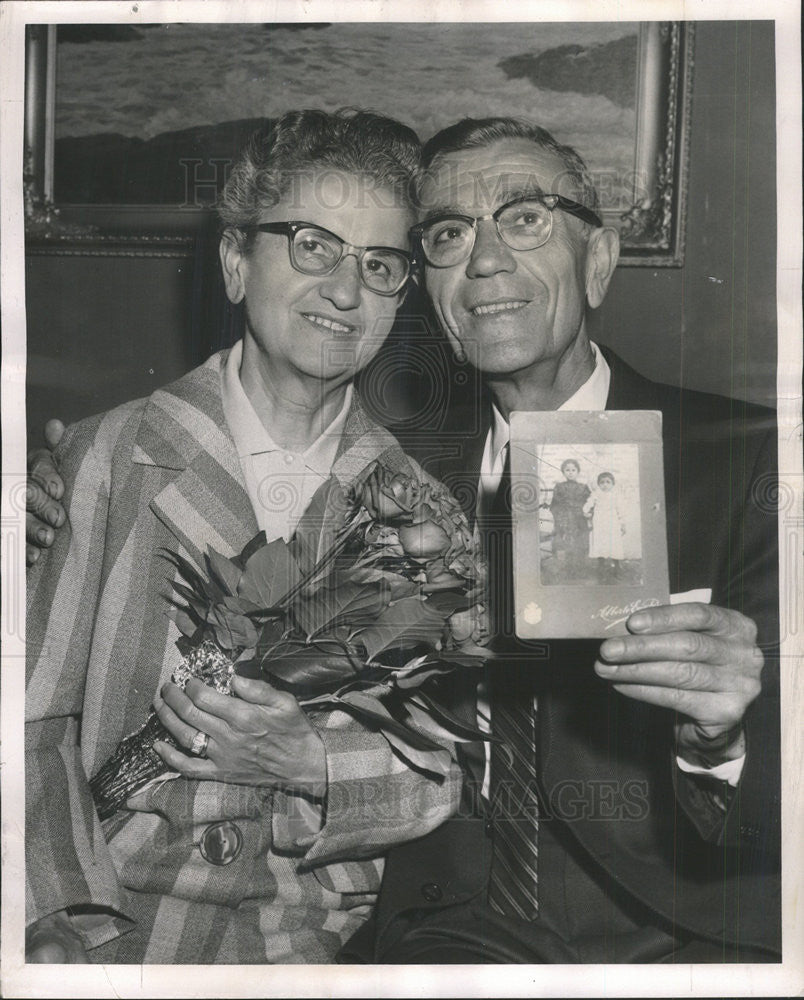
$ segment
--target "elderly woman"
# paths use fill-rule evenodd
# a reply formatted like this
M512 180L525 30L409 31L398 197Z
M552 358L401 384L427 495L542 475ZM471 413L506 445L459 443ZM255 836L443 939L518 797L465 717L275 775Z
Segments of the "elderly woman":
M286 114L269 134L253 141L232 174L223 197L220 253L227 295L246 306L244 340L161 391L70 427L59 448L70 523L30 573L28 614L27 765L27 904L29 961L185 963L327 962L370 913L380 881L385 847L427 833L454 809L461 779L456 766L442 783L413 772L394 756L383 736L334 711L316 729L291 697L258 680L235 679L233 700L191 680L185 691L168 682L180 658L165 599L170 567L159 550L180 551L197 560L208 544L233 556L261 529L271 538L289 537L314 492L331 473L346 484L376 457L392 469L414 470L391 436L369 420L351 383L386 338L410 276L408 231L413 219L407 192L419 166L419 143L410 129L377 114L303 112ZM199 761L164 743L156 747L179 778L150 783L101 826L86 781L145 717L152 703L181 748L206 735L207 759Z

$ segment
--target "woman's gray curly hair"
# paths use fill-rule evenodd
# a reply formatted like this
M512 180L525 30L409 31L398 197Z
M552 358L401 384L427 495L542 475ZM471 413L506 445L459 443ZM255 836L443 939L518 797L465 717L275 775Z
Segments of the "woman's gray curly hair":
M412 192L420 171L421 145L415 132L396 120L370 111L347 108L332 113L311 109L288 112L274 123L256 131L248 141L244 150L231 172L217 206L223 231L230 233L245 253L250 249L251 241L241 229L259 222L264 209L275 205L299 178L323 170L338 171L367 179L374 187L392 191L396 204L412 206Z

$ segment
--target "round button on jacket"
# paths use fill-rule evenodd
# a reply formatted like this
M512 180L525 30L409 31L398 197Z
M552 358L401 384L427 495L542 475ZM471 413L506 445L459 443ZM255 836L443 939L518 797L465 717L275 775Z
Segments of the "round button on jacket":
M421 886L421 894L427 902L437 902L441 900L443 896L443 891L439 884L433 883L427 883Z
M239 828L235 823L227 821L220 821L212 824L205 829L199 841L199 849L205 860L211 864L218 866L224 866L229 864L237 858L241 852L243 844L243 837Z

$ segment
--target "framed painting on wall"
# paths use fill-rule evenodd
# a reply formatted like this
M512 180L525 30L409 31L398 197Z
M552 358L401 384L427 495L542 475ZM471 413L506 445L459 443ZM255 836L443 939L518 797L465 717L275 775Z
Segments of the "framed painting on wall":
M621 230L623 265L676 266L682 264L693 28L683 22L466 23L367 22L252 24L167 23L146 25L94 24L31 25L27 33L26 162L30 247L40 239L82 240L81 224L94 227L82 239L119 237L121 248L138 241L157 251L164 241L197 228L212 206L240 146L256 125L294 107L369 106L409 123L425 139L457 118L508 115L530 117L582 153L600 190L603 221ZM54 226L51 206L59 207L59 225Z

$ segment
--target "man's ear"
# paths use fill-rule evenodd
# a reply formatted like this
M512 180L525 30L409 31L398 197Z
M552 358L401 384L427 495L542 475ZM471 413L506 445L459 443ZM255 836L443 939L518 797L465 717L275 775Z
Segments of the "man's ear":
M219 253L226 292L228 299L234 304L241 302L245 295L245 287L243 275L244 256L236 237L230 230L226 230L222 236L219 247Z
M619 233L612 227L602 227L593 231L588 240L586 262L586 293L589 304L592 308L597 308L604 299L619 258Z

